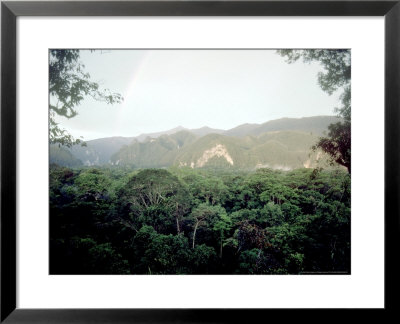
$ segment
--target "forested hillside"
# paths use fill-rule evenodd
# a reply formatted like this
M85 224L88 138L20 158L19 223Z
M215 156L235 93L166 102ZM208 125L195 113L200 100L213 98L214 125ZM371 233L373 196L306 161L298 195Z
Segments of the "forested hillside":
M318 137L304 132L286 131L275 132L265 133L259 137L247 136L243 138L238 138L215 134L210 134L199 139L192 144L181 148L177 154L174 164L178 166L189 166L193 168L213 167L252 170L263 167L286 170L322 165L327 166L326 160L323 154L313 154L310 149L316 142Z
M309 133L320 136L327 131L329 125L336 122L341 119L334 116L313 116L315 117L292 118L282 118L274 120L269 121L262 124L244 124L226 131L223 134L225 135L243 137L248 135L257 136L267 132L286 131L297 131Z
M180 168L135 170L127 168L97 168L73 169L51 165L50 170L50 274L265 274L350 273L350 175L344 170L299 169L292 171L280 171L264 168L251 172L228 170Z
M143 134L137 137L112 137L88 141L86 146L76 145L67 150L71 153L75 160L80 160L82 164L87 166L102 165L121 165L139 168L158 168L174 166L188 166L194 168L213 167L228 167L237 169L252 170L262 167L287 170L305 167L328 167L326 154L310 154L311 147L317 143L320 135L328 129L328 125L339 119L331 116L318 116L304 118L284 118L267 122L263 124L245 124L226 131L204 127L196 129L186 129L180 126L167 131L149 134ZM68 155L63 161L60 155L54 158L55 150L50 150L50 161L64 166L73 167L77 165Z
M64 147L57 145L59 144L49 145L49 159L51 164L66 165L71 167L82 166L84 166L83 165L82 161L74 156L69 150Z

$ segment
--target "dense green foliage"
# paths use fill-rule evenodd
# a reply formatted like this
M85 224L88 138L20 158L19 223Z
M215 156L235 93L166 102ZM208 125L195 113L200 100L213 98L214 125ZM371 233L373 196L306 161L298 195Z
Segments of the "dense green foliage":
M252 172L243 171L181 168L136 170L127 168L86 168L72 169L52 165L50 169L50 274L296 274L310 272L350 272L350 176L341 170L301 169L287 172L262 169Z

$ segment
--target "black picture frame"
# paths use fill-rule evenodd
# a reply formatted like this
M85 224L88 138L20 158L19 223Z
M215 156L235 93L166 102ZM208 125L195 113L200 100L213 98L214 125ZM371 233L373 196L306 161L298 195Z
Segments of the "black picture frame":
M385 309L344 309L338 310L292 309L290 313L298 318L303 317L310 321L321 320L325 318L342 320L343 316L356 315L383 322L386 317L394 314L398 305L399 278L396 263L398 257L400 224L399 214L400 206L399 181L400 177L399 170L400 143L399 139L400 113L400 0L382 1L287 1L283 0L235 1L84 1L80 2L48 1L5 1L1 3L1 242L1 322L10 323L159 323L191 323L204 322L221 323L270 321L274 315L283 319L288 316L286 309L95 309L16 309L16 162L16 31L16 20L18 16L384 16L385 22L385 202Z

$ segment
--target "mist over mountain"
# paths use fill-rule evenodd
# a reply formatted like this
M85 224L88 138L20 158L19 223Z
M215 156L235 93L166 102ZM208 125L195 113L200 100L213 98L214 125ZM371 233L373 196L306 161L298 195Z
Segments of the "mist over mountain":
M93 165L101 165L109 163L110 157L124 145L127 145L133 141L135 137L110 137L108 138L104 138L87 141L85 146L76 145L69 149L69 150L77 159L81 160L83 164L88 166Z
M63 147L59 147L58 145L51 145L49 149L49 155L50 159L49 160L50 164L54 163L55 164L72 167L76 167L83 166L83 165L82 161L72 154L68 149Z
M159 168L173 166L196 168L230 168L253 169L263 167L286 170L305 167L314 167L328 159L320 152L311 152L311 148L328 128L329 124L339 121L338 117L328 116L318 116L301 118L285 118L274 120L261 124L243 124L229 130L213 129L206 126L196 129L187 129L181 126L166 131L139 135L135 137L115 137L105 138L87 141L87 147L75 146L71 149L63 148L63 153L54 149L50 149L50 162L68 166L79 166L79 161L85 166L98 165L130 166L140 168Z

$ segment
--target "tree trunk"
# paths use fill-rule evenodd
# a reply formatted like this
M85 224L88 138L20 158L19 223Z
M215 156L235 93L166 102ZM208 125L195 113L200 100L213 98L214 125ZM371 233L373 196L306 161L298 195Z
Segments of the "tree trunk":
M195 237L197 229L199 222L196 222L193 235L193 240L192 247L194 250L195 244Z
M180 234L179 220L177 215L176 217L177 230L177 234Z
M179 220L179 210L178 203L176 203L176 212L175 210L176 214L176 218L177 230L178 235L180 233Z

